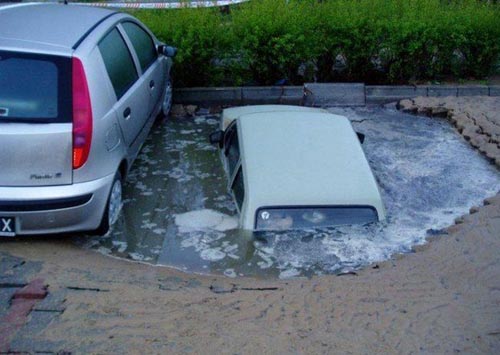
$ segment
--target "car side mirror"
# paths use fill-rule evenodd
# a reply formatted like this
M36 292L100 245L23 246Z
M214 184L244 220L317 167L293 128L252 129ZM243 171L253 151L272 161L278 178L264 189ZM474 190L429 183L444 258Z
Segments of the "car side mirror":
M158 53L171 58L175 57L177 53L177 48L171 46L165 45L159 45L158 48Z
M224 131L220 130L219 130L210 134L209 139L210 143L213 144L218 144L219 148L222 148L223 146Z
M357 132L356 133L356 134L361 144L363 144L365 139L365 135L363 133Z

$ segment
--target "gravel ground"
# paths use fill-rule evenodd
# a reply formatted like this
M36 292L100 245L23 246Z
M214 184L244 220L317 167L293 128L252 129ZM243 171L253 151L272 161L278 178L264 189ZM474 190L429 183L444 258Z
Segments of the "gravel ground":
M343 276L321 276L305 279L267 281L245 278L234 280L222 277L189 275L170 269L117 260L75 246L66 238L36 238L0 243L0 318L9 312L9 299L17 288L35 278L42 278L48 287L48 296L37 304L27 319L27 323L9 339L8 348L15 352L134 353L447 353L459 352L489 354L500 354L500 194L485 201L485 205L471 208L471 213L412 253ZM449 98L432 101L421 99L401 103L400 108L417 107L416 112L439 114L438 109L446 109L445 117L463 113L476 124L483 113L493 125L478 125L478 132L493 139L493 129L498 128L499 99L477 98Z

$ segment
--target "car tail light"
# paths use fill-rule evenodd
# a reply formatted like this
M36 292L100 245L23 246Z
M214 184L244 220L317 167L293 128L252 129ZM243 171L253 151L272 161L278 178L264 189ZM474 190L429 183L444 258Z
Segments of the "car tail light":
M83 66L80 60L76 58L73 58L72 63L72 83L73 117L73 168L77 169L83 166L87 160L90 151L92 136L92 114L90 97L86 78Z

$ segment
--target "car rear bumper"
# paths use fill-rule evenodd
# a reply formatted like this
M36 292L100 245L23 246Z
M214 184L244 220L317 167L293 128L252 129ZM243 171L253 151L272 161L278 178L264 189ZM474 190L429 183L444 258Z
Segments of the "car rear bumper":
M61 233L67 232L94 230L99 226L104 210L114 177L114 175L110 175L103 178L88 182L69 185L36 187L0 187L0 217L15 217L15 234L20 235Z

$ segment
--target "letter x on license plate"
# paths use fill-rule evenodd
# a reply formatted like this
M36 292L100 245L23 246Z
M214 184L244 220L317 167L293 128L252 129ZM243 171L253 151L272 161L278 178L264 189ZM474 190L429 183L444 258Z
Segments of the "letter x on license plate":
M16 235L15 230L15 218L13 217L0 217L0 236L3 236L12 237Z

